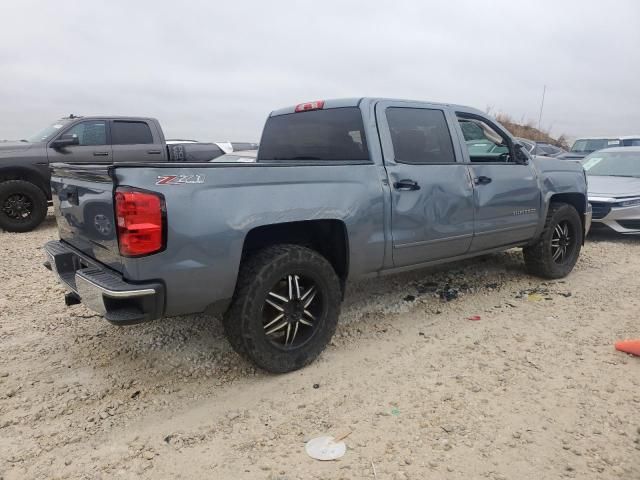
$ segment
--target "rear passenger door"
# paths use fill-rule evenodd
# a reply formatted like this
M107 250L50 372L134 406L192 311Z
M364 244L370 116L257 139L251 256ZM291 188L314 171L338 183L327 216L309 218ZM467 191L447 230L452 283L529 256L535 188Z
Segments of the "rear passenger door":
M111 132L113 155L114 162L157 162L166 160L166 145L160 142L160 135L155 131L155 125L151 122L136 120L119 120L111 120Z
M390 185L392 205L391 217L394 267L399 267L463 255L468 251L472 240L474 223L473 190L467 166L461 163L461 151L459 142L452 139L453 119L442 106L419 103L385 101L376 105L376 116L382 142L384 161Z

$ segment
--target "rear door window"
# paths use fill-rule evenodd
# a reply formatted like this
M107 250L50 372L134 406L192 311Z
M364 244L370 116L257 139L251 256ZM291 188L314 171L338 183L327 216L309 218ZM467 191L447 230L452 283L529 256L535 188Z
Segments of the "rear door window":
M112 128L112 141L113 145L125 145L148 144L153 144L153 137L149 126L146 122L130 121L118 121L113 121Z
M439 110L418 108L392 107L386 109L387 121L389 125L394 152L395 162L411 164L447 163L454 163L455 159L451 137L443 111Z
M306 111L270 117L266 122L259 148L258 161L267 160L333 161L354 161L369 160L369 156L361 111L357 106L331 109Z

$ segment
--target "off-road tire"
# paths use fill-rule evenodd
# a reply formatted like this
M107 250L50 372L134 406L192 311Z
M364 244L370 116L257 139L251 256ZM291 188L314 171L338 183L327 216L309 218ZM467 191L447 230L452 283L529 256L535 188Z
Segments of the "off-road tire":
M27 232L32 230L42 223L47 213L47 199L43 191L37 186L30 182L22 180L10 180L0 183L0 229L10 232ZM26 197L31 203L31 210L29 215L24 218L19 218L11 217L5 210L6 203L9 198L18 195Z
M235 293L230 306L223 318L224 333L235 351L249 359L262 369L274 373L284 373L302 368L314 360L324 349L331 339L336 329L342 300L340 281L333 268L327 259L314 250L297 245L283 244L265 248L253 254L242 262ZM262 310L269 291L280 279L294 272L303 272L314 277L318 288L321 292L324 308L322 318L310 338L300 347L287 349L279 348L271 343L265 332L263 323Z
M567 276L573 269L578 259L583 241L583 225L579 214L573 205L562 203L550 203L543 231L538 240L534 245L523 248L523 254L526 268L529 273L547 279L557 279ZM571 249L564 261L559 263L553 260L552 241L555 227L565 221L571 230Z

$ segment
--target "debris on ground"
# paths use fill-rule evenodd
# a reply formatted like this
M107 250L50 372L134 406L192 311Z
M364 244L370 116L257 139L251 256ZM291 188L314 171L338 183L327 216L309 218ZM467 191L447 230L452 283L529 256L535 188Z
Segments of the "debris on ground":
M341 458L346 452L346 445L343 440L352 432L349 432L335 437L331 436L322 436L311 439L305 445L305 450L308 456L314 459L322 461L329 461Z
M439 296L441 300L449 302L458 298L459 290L455 288L449 287L449 285L446 285L444 289L439 292Z
M573 273L565 281L542 281L525 273L519 249L436 268L349 283L333 345L311 366L289 375L269 375L248 365L226 341L221 323L208 315L190 315L121 328L92 316L84 306L64 307L64 289L41 267L42 245L57 236L55 220L51 214L44 225L27 234L0 233L0 477L13 478L283 478L375 478L370 460L374 461L377 478L499 478L539 477L543 457L546 477L594 480L613 478L640 479L640 395L636 370L639 359L612 349L615 340L638 339L640 243L627 237L587 242ZM358 429L345 441L348 451L336 463L312 461L302 449L313 436L338 434L337 428L349 426ZM439 299L445 287L459 290L459 298L449 303ZM483 319L472 327L465 318L474 312ZM554 301L527 302L529 292ZM409 294L417 297L411 304L402 299Z

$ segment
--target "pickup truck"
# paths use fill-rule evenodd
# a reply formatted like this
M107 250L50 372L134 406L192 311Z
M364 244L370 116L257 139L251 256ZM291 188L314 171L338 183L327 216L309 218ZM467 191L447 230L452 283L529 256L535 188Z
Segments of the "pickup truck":
M0 228L8 231L25 232L36 228L45 218L49 200L51 196L49 182L50 177L49 164L57 162L92 164L106 164L128 162L207 161L225 153L218 145L208 143L176 142L167 146L160 124L156 119L136 117L82 117L71 115L57 121L32 137L16 142L4 142L0 144Z
M194 312L222 313L225 333L233 348L269 372L285 372L301 368L319 355L334 334L347 280L388 274L520 247L528 273L547 278L561 278L572 272L591 220L585 173L580 163L532 159L504 128L482 112L462 106L389 99L361 98L310 102L272 112L265 123L256 162L191 164L149 163L115 163L111 166L54 164L52 174L53 198L60 239L45 244L46 264L66 287L66 304L82 302L114 324L121 325ZM494 154L470 155L463 132L480 129L488 142L507 147ZM101 235L83 221L87 210L100 208L109 234Z

